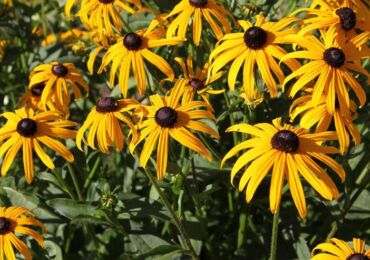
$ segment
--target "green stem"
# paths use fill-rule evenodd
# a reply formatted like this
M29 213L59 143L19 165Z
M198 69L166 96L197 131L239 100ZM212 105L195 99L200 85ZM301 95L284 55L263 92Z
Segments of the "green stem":
M83 199L83 198L79 185L78 181L73 168L71 164L68 163L67 166L69 170L73 183L74 186L77 194L78 200L82 201Z
M272 260L276 260L277 250L278 229L279 219L279 208L275 214L274 214L272 230L271 243L270 258L268 259Z
M186 244L194 260L195 259L199 259L190 241L190 239L181 221L175 212L171 205L166 196L160 188L156 180L151 173L148 172L147 169L144 169L145 173L149 179L151 183L158 193L164 205L169 212L173 219L175 223L175 224L179 231L182 238Z
M96 172L101 161L101 157L99 155L92 168L92 169L89 174L84 184L83 188L86 189L90 186L92 180Z

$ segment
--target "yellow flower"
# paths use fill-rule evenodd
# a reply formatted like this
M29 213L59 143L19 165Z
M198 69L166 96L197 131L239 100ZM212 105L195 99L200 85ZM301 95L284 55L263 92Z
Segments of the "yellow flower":
M186 32L189 25L191 17L193 16L193 43L198 46L200 42L203 26L203 17L211 28L218 40L222 38L224 33L230 33L231 27L227 19L227 16L231 18L235 22L234 18L230 12L214 0L183 0L176 5L172 11L168 14L167 18L177 16L170 24L167 31L167 37L179 36L182 38L186 38Z
M248 149L248 151L239 156L232 168L231 175L231 183L239 171L246 166L246 168L240 180L239 187L239 191L246 189L246 201L249 203L253 197L258 187L265 176L272 170L270 189L270 208L273 213L277 211L280 205L284 180L286 177L291 193L292 197L300 216L305 219L306 213L306 202L302 184L298 173L322 196L327 200L338 199L339 193L335 184L329 176L318 163L313 160L312 157L325 164L334 171L335 171L343 182L345 178L345 173L342 167L334 160L325 154L332 154L340 152L335 148L331 147L320 146L319 142L338 139L335 132L331 132L309 133L306 129L300 128L296 128L288 124L281 126L281 118L273 120L273 124L261 123L255 125L243 124L234 125L225 130L228 132L234 131L252 135L252 138L237 145L226 154L221 163L221 167L230 158L237 155L242 149Z
M116 43L110 47L104 56L98 73L101 73L111 62L110 77L110 85L112 88L115 84L115 75L118 70L119 74L119 87L124 97L127 97L128 83L131 66L136 81L139 94L144 95L146 90L147 82L147 78L144 63L144 59L151 63L167 76L170 80L174 80L174 73L172 69L165 59L149 50L151 48L153 48L168 45L175 45L182 42L180 38L160 39L163 33L162 28L156 29L158 22L154 22L150 24L146 31L141 30L129 33L118 39Z
M206 119L215 120L214 115L209 111L197 108L207 107L207 104L201 101L194 101L182 100L182 104L180 101L184 92L184 81L179 81L170 92L168 96L162 97L157 94L150 96L150 106L142 106L138 114L142 117L137 126L140 132L138 140L130 144L130 149L132 153L137 145L145 139L146 139L143 149L140 156L140 164L145 168L150 157L157 143L157 178L160 180L165 177L168 158L168 154L169 136L184 146L199 153L209 160L213 159L205 146L189 129L208 134L218 139L219 137L216 131L204 123L198 121L198 119Z
M132 5L140 9L141 5L139 0L89 0L85 1L82 1L80 9L77 14L77 16L80 16L82 21L88 25L91 29L97 29L100 37L104 37L105 34L110 35L114 35L114 28L121 32L122 29L121 18L121 11L124 10L134 15L136 12L131 5Z
M40 221L36 219L34 214L29 210L25 208L21 207L16 207L12 206L7 208L3 207L0 207L0 259L4 259L4 253L7 260L14 260L16 259L14 250L13 246L24 256L26 260L31 260L32 258L30 251L25 243L14 234L17 233L24 235L29 236L35 239L41 247L44 247L44 240L42 236L34 230L29 227L30 225L39 227L45 230L44 225Z
M73 28L73 29L63 32L59 35L54 34L54 33L47 35L47 36L41 43L42 46L46 46L52 44L56 42L59 42L72 43L79 39L84 38L88 39L90 32L86 31L87 30L77 28Z
M138 101L131 99L127 99L117 100L112 97L102 97L96 102L96 106L92 108L92 109L85 121L77 133L76 140L77 147L82 150L81 143L84 137L84 133L89 129L89 132L87 142L91 148L96 149L95 144L95 136L100 150L104 153L109 153L109 147L114 145L117 151L121 151L123 147L123 137L122 128L119 121L121 121L128 125L135 138L136 134L136 130L135 127L127 115L123 115L138 106Z
M69 162L73 162L74 158L71 152L60 142L50 137L65 139L75 138L77 132L66 128L77 125L73 121L64 120L57 112L45 112L35 115L32 109L21 108L12 112L6 112L0 115L8 120L6 124L0 128L0 142L2 143L0 147L0 158L6 153L1 166L1 174L5 176L22 146L23 162L26 180L30 184L34 178L33 156L33 151L48 168L53 169L55 168L54 164L50 157L45 153L41 147L40 142L59 154Z
M336 238L331 238L328 242L319 244L314 248L312 252L312 256L311 260L366 260L370 259L370 250L365 250L365 241L358 238L353 238L353 247L344 241Z
M30 108L38 112L51 111L59 112L63 117L67 118L69 115L70 96L64 92L62 94L64 97L61 105L56 98L56 95L54 91L51 91L50 98L46 104L46 111L44 105L42 105L41 100L41 96L45 86L43 82L38 84L31 87L31 89L27 90L20 100L18 107L21 108L21 107Z
M55 94L56 102L59 102L59 104L64 104L64 99L66 95L70 95L70 91L69 88L72 88L75 98L77 99L83 97L79 89L80 85L88 95L89 90L88 86L74 65L70 63L66 63L62 64L57 62L53 62L49 64L43 64L35 67L31 73L30 78L29 88L31 89L32 87L41 83L45 83L45 88L43 89L41 97L41 101L42 105L46 108L46 104L50 99L52 94L52 90L55 89Z
M290 97L294 97L297 93L308 85L314 80L317 79L313 86L312 95L313 105L316 106L320 101L322 95L325 94L328 111L332 114L334 113L336 100L338 100L338 105L342 111L349 110L350 102L347 86L353 89L362 107L366 101L366 94L362 87L351 74L349 70L364 74L369 77L369 73L361 67L360 60L362 54L355 47L351 41L347 41L346 44L338 44L337 37L337 33L333 27L326 32L321 32L324 40L323 43L315 37L311 35L307 36L302 36L296 35L290 38L306 50L295 51L284 56L283 60L294 58L307 59L312 60L286 77L283 87L295 77L300 77L292 86L290 90ZM342 42L340 38L339 42Z
M209 63L207 63L202 69L198 67L194 67L193 63L192 56L189 55L187 59L186 63L178 57L174 59L180 64L184 78L185 79L177 79L185 81L184 83L185 89L183 98L187 100L187 102L193 101L195 98L195 94L198 94L207 105L209 109L213 110L212 104L210 102L206 94L222 94L225 90L214 90L210 85L221 77L225 72L220 72L213 76L208 77L208 73Z
M6 5L8 7L13 7L13 0L3 0L4 5Z
M244 33L232 33L224 36L210 55L211 64L210 71L211 75L215 75L230 62L233 61L229 70L228 77L228 84L231 90L234 90L237 77L244 62L243 75L243 85L247 98L252 99L255 95L255 64L258 67L262 77L270 93L270 97L276 97L278 92L278 88L274 78L275 75L281 85L283 83L285 76L275 59L280 60L287 52L277 44L285 43L284 37L296 32L292 29L282 30L297 19L290 17L284 18L278 22L265 22L264 17L257 14L255 26L247 21L238 21L244 30ZM299 68L300 64L295 60L285 60L285 64L293 71Z
M318 29L323 30L328 28L334 26L339 35L351 38L355 37L357 35L356 30L362 30L369 39L370 33L370 22L369 18L370 12L361 1L354 1L348 0L332 2L331 4L324 0L318 0L313 3L314 7L308 8L301 8L293 13L307 12L307 17L302 21L305 27L300 30L299 34L305 34L313 30ZM316 9L317 6L320 6L320 9Z
M291 106L290 111L291 120L293 120L299 115L301 115L300 126L309 129L316 124L316 132L320 132L328 130L331 123L334 118L334 124L336 131L338 135L338 139L340 147L340 152L343 153L347 151L350 143L350 139L349 134L352 136L355 144L356 145L360 144L361 140L361 136L356 127L353 123L353 117L351 117L351 113L354 113L355 115L356 107L353 101L350 102L350 110L342 112L336 105L335 109L334 114L329 114L326 104L326 96L322 95L317 105L314 105L312 99L312 95L307 95L296 99Z

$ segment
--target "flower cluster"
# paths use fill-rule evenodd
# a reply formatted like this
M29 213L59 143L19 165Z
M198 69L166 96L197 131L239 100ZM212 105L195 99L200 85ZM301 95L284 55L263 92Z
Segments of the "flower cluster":
M330 175L332 170L343 184L346 177L345 170L331 155L346 153L351 146L351 137L355 145L360 144L361 135L354 123L358 109L366 104L366 92L359 82L359 77L366 77L370 83L370 73L362 67L362 59L370 57L370 50L367 44L370 37L369 10L361 0L313 1L309 7L300 9L277 21L269 21L261 14L256 15L254 21L242 20L237 21L229 10L216 0L182 0L168 13L157 13L137 0L66 0L65 13L69 19L80 19L85 29L74 28L60 36L50 35L41 44L46 45L58 41L69 42L72 37L83 38L93 46L86 65L90 74L107 75L109 87L113 89L118 83L120 97L108 94L99 97L83 122L74 122L70 117L70 103L87 97L91 91L86 76L72 63L54 61L34 67L30 73L28 87L15 111L0 114L7 120L0 129L1 175L6 175L22 147L25 180L30 184L34 179L34 154L50 169L55 169L53 158L42 148L47 147L49 152L54 151L70 163L74 161L74 156L65 141L71 138L79 150L86 151L88 147L108 155L112 148L122 153L125 142L129 152L146 168L154 151L156 160L152 160L159 180L165 179L172 144L177 143L212 162L213 156L203 138L221 139L216 128L216 117L211 95L227 94L226 89L217 89L214 83L225 78L232 93L243 96L250 104L259 105L265 95L269 100L285 94L294 99L289 111L291 123L285 123L281 117L274 119L271 123L240 123L229 126L225 132L237 132L243 134L242 139L222 159L221 168L233 157L239 157L232 165L231 174L232 186L238 173L242 172L239 182L239 191L245 191L247 203L251 201L264 178L271 173L269 198L271 213L279 212L285 180L290 190L291 196L301 218L307 217L306 198L301 177L326 200L340 199L340 190ZM44 227L27 209L0 208L0 241L7 258L14 259L11 243L29 260L30 256L25 244L14 236L14 232L32 235L42 246L43 240L39 235L21 226L31 224ZM364 242L354 238L354 250L339 239L332 239L327 243L317 246L313 252L313 259L370 259L369 251L364 252ZM198 64L196 55L181 56L177 50L182 44L196 49L208 45L204 35L206 30L217 41L205 64ZM125 17L149 12L154 17L147 27L133 31ZM162 78L157 88L151 86L153 73L160 73ZM171 54L165 58L157 53L158 48L167 48ZM173 66L175 60L183 72L177 76ZM0 40L0 60L3 55L4 41ZM130 86L131 75L135 81L134 88ZM299 125L292 124L299 117Z

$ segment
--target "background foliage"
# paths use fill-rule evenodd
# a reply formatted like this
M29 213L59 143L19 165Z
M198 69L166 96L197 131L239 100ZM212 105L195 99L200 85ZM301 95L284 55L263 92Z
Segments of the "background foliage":
M24 206L32 210L47 226L46 249L40 249L34 241L28 240L36 259L145 259L151 257L159 259L187 259L189 255L171 216L161 202L158 193L150 184L142 169L128 151L113 152L108 156L89 149L87 154L77 150L74 143L67 143L75 157L75 161L71 166L55 157L56 170L52 172L39 163L35 163L36 175L32 185L27 185L23 176L23 169L20 155L8 175L0 178L0 204ZM170 156L169 173L166 179L159 183L176 212L181 219L195 249L203 259L267 259L271 234L272 216L268 203L269 179L264 180L251 204L247 205L243 194L231 185L229 179L230 168L220 169L220 159L233 145L236 140L224 131L231 123L230 118L236 122L269 122L278 115L287 118L290 101L284 94L273 100L266 97L263 103L255 108L245 105L236 93L227 92L225 96L214 96L211 101L216 109L217 127L222 137L219 143L206 140L215 160L210 163L188 151L179 159L180 147L174 145ZM4 57L0 64L0 111L13 111L27 87L29 73L36 65L53 61L72 62L81 70L90 87L90 97L72 103L70 120L82 123L97 98L108 91L107 74L91 75L87 72L86 63L89 53L95 47L86 39L75 39L71 44L59 41L43 47L41 42L50 33L59 34L80 25L77 20L71 21L66 19L63 8L65 1L16 1L14 7L10 9L0 6L0 38L8 41ZM369 104L359 110L359 117L355 122L362 134L362 144L338 159L346 169L347 177L345 185L339 185L342 195L339 201L327 202L320 199L311 188L304 187L308 203L308 215L306 221L299 218L286 186L284 192L280 221L278 259L309 259L310 251L316 244L334 236L350 241L354 235L370 242L370 187L370 161ZM245 1L228 0L223 3L238 19L250 19L256 13L263 12L270 20L276 20L287 15L297 8L307 4L302 0L275 1L271 0ZM196 50L190 41L181 47L160 49L160 55L170 62L179 76L180 68L174 61L175 56L187 57L188 53L193 54L199 67L206 62L215 42L209 28L205 28L206 41ZM130 27L134 30L147 26L153 17L150 13L127 17ZM149 0L145 3L158 12L169 12L178 1ZM154 74L150 79L150 93L155 93L162 76ZM71 179L70 171L74 171L78 177L80 195ZM227 89L225 77L214 84L214 88ZM134 82L132 78L130 94L134 95ZM119 96L119 91L116 87L111 94ZM152 174L156 169L149 169Z

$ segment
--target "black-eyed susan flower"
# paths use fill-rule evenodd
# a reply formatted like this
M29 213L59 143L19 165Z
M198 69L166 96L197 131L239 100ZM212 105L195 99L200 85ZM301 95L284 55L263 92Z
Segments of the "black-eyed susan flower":
M193 31L193 41L195 45L199 45L203 28L203 18L209 24L217 39L221 39L225 33L230 33L231 27L227 18L228 17L235 22L234 18L230 12L214 0L183 0L176 5L166 18L175 17L168 27L167 33L167 37L179 36L182 38L186 38L186 33L192 17Z
M218 139L219 137L216 131L205 123L198 121L200 119L206 119L215 120L214 115L208 110L198 109L203 107L207 107L207 104L201 101L190 101L182 99L184 91L184 81L179 81L169 93L169 95L162 97L156 94L149 97L151 105L139 107L137 115L142 117L137 126L139 132L138 139L130 144L130 149L132 153L138 144L146 140L140 155L140 164L145 168L153 151L157 146L157 178L160 180L165 177L167 167L169 143L169 136L182 145L200 154L210 161L212 158L210 153L200 139L197 138L190 130L192 130L207 134Z
M100 67L98 73L101 73L111 62L110 75L110 85L112 88L115 84L115 73L119 74L119 87L124 97L127 97L128 86L128 82L130 74L130 70L132 69L137 85L139 94L144 95L146 90L147 82L146 69L145 71L144 59L151 63L156 67L172 81L174 78L174 73L171 67L165 59L151 51L148 49L168 45L175 45L182 42L180 38L160 39L164 32L163 28L157 28L159 22L156 20L151 23L147 29L129 33L119 38L115 44L110 47L104 56Z
M27 245L20 239L16 235L16 233L34 238L38 243L42 247L44 247L44 238L36 231L29 227L34 226L39 227L45 230L44 225L40 221L36 219L34 214L29 210L25 208L21 207L16 207L13 206L9 207L0 207L0 259L4 259L4 254L7 260L16 260L14 249L14 247L24 256L26 260L31 260L32 258L30 251Z
M365 241L358 238L353 238L353 246L344 241L336 238L331 238L328 242L319 244L314 248L312 252L312 256L311 260L366 260L370 259L370 250L365 250Z
M299 32L299 34L305 34L313 30L318 29L323 30L333 26L340 36L345 36L352 38L357 35L356 30L360 30L366 34L368 39L370 33L370 22L369 18L370 12L361 1L343 0L345 1L334 1L330 3L324 0L318 0L311 4L315 7L298 9L295 13L306 12L306 17L303 21L304 26ZM319 9L315 8L319 5Z
M82 17L82 21L88 25L91 29L96 29L101 37L105 34L110 35L114 35L114 28L121 32L122 29L121 18L121 11L124 10L134 15L137 11L133 8L141 8L140 0L89 0L87 1L82 1L81 4L80 9L76 15Z
M3 58L5 53L5 48L7 44L6 40L0 40L0 62Z
M187 59L186 63L178 57L174 59L180 64L184 78L177 80L184 80L185 91L184 92L183 98L187 99L187 103L188 102L195 100L197 93L212 111L213 110L212 105L208 99L207 94L220 94L224 92L224 90L215 90L210 85L220 78L225 72L220 72L213 76L208 77L208 73L209 63L206 63L203 68L195 67L194 68L192 56L189 55Z
M350 102L350 110L342 112L338 107L338 103L333 114L329 114L326 104L326 96L322 95L318 104L314 106L311 94L295 99L290 109L290 114L292 121L299 115L301 115L300 126L309 129L316 124L316 132L327 131L332 121L334 121L334 126L337 133L340 147L340 152L343 153L347 151L350 144L350 135L351 135L355 144L356 145L360 144L361 140L360 134L353 122L356 116L356 107L353 101Z
M134 125L127 113L138 106L138 101L131 99L126 99L118 100L112 97L102 97L96 102L96 106L92 108L92 109L85 121L77 133L76 140L77 147L82 150L81 144L85 133L89 128L87 143L91 148L96 149L95 140L100 150L104 153L109 153L109 147L114 145L117 151L121 151L124 144L124 138L120 121L121 121L129 127L134 137L136 136L136 130Z
M21 98L18 105L19 108L23 107L32 109L38 112L51 111L59 112L62 116L68 118L69 114L70 94L63 92L62 95L64 96L62 104L57 101L55 92L51 89L50 99L47 100L46 107L46 111L44 106L41 102L41 96L43 91L45 87L45 83L43 82L38 84L31 87L31 89L27 90L25 94Z
M282 85L285 77L283 72L276 61L281 59L287 52L277 44L285 43L284 36L297 32L293 29L288 29L284 30L287 26L296 20L296 18L290 17L284 18L277 22L265 22L264 17L257 14L255 26L247 21L238 21L244 30L244 33L236 33L226 34L221 40L212 52L210 56L211 65L210 70L211 75L216 75L224 67L232 61L228 76L228 84L231 90L234 90L236 81L243 64L243 87L247 97L253 99L255 95L255 66L256 64L269 92L271 97L277 97L278 89L274 76L278 79L279 83ZM293 59L283 61L293 71L299 68L300 64Z
M334 114L337 99L339 108L344 112L349 110L350 102L347 86L353 90L358 99L361 107L365 104L366 98L366 93L355 77L352 76L350 71L363 74L369 77L369 73L360 66L360 59L364 56L359 52L351 41L344 43L341 40L337 41L338 34L332 26L327 32L322 32L324 43L312 35L306 36L301 36L297 35L289 38L305 49L289 53L281 60L295 58L312 60L300 68L287 76L284 82L284 86L295 77L299 77L297 81L291 86L289 95L293 97L301 90L311 85L312 81L317 79L312 88L312 99L315 106L319 103L322 95L326 93L326 102L329 113Z
M325 154L334 154L340 152L334 147L321 146L318 142L337 139L336 132L331 132L309 133L305 128L296 128L289 124L281 125L281 118L273 119L273 124L261 123L253 125L245 124L234 125L225 130L228 132L234 131L252 135L251 139L242 142L230 150L225 156L222 161L221 166L230 158L237 155L242 150L249 149L240 156L232 167L231 176L232 183L237 173L245 167L244 171L239 183L239 191L246 189L246 201L250 202L264 177L271 171L270 198L270 209L274 213L279 209L282 193L283 184L285 177L288 182L292 197L300 216L305 219L306 213L306 201L302 185L299 174L323 197L328 200L337 199L339 195L336 185L326 172L315 160L320 161L336 172L343 182L345 178L345 173L342 167L333 159Z
M50 157L45 153L40 144L43 144L60 155L69 162L73 162L74 158L71 152L59 141L53 138L70 139L74 139L76 135L76 131L66 128L76 126L76 123L64 119L56 112L43 112L35 115L32 109L21 108L11 112L2 113L1 116L7 119L6 124L0 128L0 140L2 143L0 147L0 157L4 156L1 168L1 174L5 176L20 149L22 148L23 160L26 181L31 184L34 174L33 151L48 168L53 169L55 168L54 164Z
M52 33L46 36L46 37L41 43L42 46L46 46L52 44L56 42L62 42L71 44L76 41L80 39L86 39L86 41L89 37L90 33L84 29L77 28L73 28L73 29L63 32L58 35L54 33Z
M87 84L83 79L81 75L74 65L70 63L66 63L62 64L57 62L51 62L53 63L39 65L33 69L30 75L29 89L32 89L33 86L43 83L45 86L42 92L41 99L41 103L46 107L48 100L50 100L52 93L55 93L55 97L57 102L64 105L64 100L66 95L70 95L70 87L72 90L76 99L81 98L82 96L80 89L81 86L87 94L89 92L89 88Z

